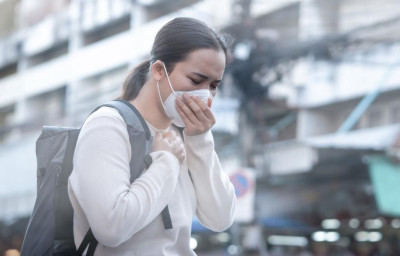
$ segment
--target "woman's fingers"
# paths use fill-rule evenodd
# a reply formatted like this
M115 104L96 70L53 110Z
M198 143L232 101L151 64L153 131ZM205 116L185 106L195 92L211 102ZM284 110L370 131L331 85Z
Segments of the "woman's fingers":
M201 123L210 121L215 123L215 119L209 107L206 106L202 101L202 100L196 97L187 95L188 94L184 94L183 96L184 102L181 98L177 98L177 104L178 106L188 119L194 124L198 124L198 122L202 122Z
M177 98L176 100L177 110L180 115L185 123L186 126L190 124L194 125L198 125L199 121L195 114L191 109L190 106L185 103L181 98ZM188 123L186 122L187 120L188 122Z
M215 119L209 107L204 104L201 99L196 97L192 97L187 94L183 94L183 98L176 98L176 108L178 112L185 124L185 133L189 135L197 135L205 132L209 130L215 123Z
M196 123L192 122L188 117L184 111L182 110L183 106L180 106L177 101L176 106L176 108L178 112L178 113L181 117L185 125L185 127L197 126L196 125Z
M213 122L214 122L213 124L215 124L215 121L214 115L212 113L211 109L207 105L206 106L202 100L196 97L191 97L191 100L197 104L200 108L202 111L201 117L204 117L204 120L207 119ZM208 102L212 99L208 98L207 100ZM211 106L211 103L210 104Z
M170 152L174 154L178 159L181 164L183 160L185 155L185 151L184 146L182 140L177 134L175 131L169 131L164 133L163 134L163 138L168 144L170 148Z
M186 94L184 94L183 97L187 106L188 106L197 119L201 121L205 121L206 117L204 113L204 112L207 108L204 104L199 98L192 96L192 97Z
M210 108L204 104L204 102L199 98L194 96L190 96L186 94L183 95L183 96L186 103L192 111L194 113L194 117L192 118L196 118L202 125L206 125L209 128L215 124L215 119L213 114L212 113Z

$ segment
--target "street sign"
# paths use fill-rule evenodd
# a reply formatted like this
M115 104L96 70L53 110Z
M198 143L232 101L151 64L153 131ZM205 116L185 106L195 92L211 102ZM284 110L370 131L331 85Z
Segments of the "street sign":
M254 170L246 168L240 168L239 170L233 171L229 177L231 182L234 186L237 200L236 205L235 214L235 218L234 218L236 222L243 222L247 223L252 221L254 217L254 209L255 187L255 179Z
M236 173L230 177L230 179L235 188L235 193L237 198L240 198L244 196L251 191L253 185L253 181L249 180L248 175L247 175L241 171L241 172Z

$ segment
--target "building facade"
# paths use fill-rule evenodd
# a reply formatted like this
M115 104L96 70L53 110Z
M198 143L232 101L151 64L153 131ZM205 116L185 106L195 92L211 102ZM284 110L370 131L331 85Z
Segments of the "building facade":
M277 0L271 1L227 0L136 0L98 0L94 1L74 0L6 0L0 3L0 16L5 17L0 29L0 220L9 220L30 215L36 195L35 142L43 125L62 125L79 127L93 108L99 104L119 96L123 81L132 67L148 57L155 34L163 24L177 16L187 16L201 19L212 26L232 34L235 40L233 44L234 61L227 69L223 84L213 107L218 120L215 130L216 145L223 165L232 170L242 167L251 167L256 171L257 189L255 218L264 219L268 224L274 217L284 214L303 214L313 217L316 208L320 218L336 217L352 207L356 199L329 182L349 180L342 186L362 197L367 191L370 196L358 205L359 211L350 211L356 218L364 209L371 210L370 218L379 216L379 209L371 207L374 194L365 158L375 154L396 158L399 154L400 92L400 59L400 31L400 6L396 0ZM319 192L337 199L315 201ZM281 204L271 207L269 202L274 201L275 196L282 196ZM296 212L306 197L307 207L302 213ZM297 181L316 190L304 190ZM303 194L304 198L294 198L289 194ZM339 203L347 206L338 210L334 207ZM353 182L362 185L352 190Z

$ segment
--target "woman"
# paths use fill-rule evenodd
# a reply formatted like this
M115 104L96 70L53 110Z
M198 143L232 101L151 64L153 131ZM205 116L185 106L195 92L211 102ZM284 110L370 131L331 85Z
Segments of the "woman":
M128 101L136 107L146 121L153 136L153 142L151 155L153 162L143 174L130 185L129 178L130 145L125 123L117 111L111 108L103 107L91 115L84 124L77 144L74 159L74 169L69 179L69 193L74 210L74 234L76 246L80 244L90 226L98 243L95 255L195 255L189 244L192 220L195 215L204 226L215 231L224 231L232 224L235 201L234 189L228 178L223 172L214 149L213 139L210 129L215 124L215 119L210 109L212 99L222 78L228 57L227 47L222 37L203 23L192 18L176 18L165 25L156 36L151 53L151 59L137 66L126 80L121 98ZM168 204L173 229L163 229L161 213ZM182 139L176 126L184 127Z

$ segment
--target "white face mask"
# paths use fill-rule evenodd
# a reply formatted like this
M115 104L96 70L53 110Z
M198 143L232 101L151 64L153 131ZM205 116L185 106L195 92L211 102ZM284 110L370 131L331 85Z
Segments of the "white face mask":
M179 127L185 127L184 121L183 121L176 108L175 103L177 97L183 98L181 96L185 93L189 95L194 96L198 98L203 101L204 104L208 105L208 100L209 98L213 99L213 96L209 89L201 89L189 91L176 91L174 90L170 81L169 76L164 63L163 64L163 65L166 75L168 83L172 92L167 99L163 102L161 97L158 80L157 83L158 93L163 107L165 112L167 116L171 119L172 123Z

